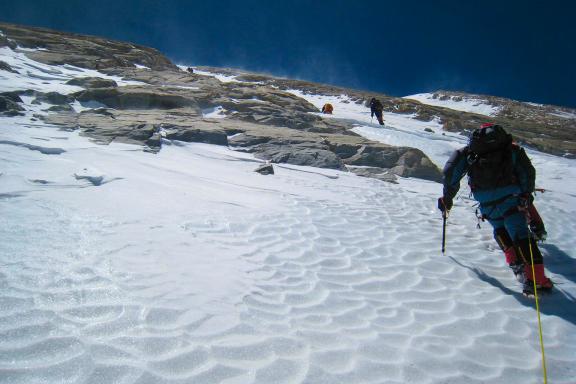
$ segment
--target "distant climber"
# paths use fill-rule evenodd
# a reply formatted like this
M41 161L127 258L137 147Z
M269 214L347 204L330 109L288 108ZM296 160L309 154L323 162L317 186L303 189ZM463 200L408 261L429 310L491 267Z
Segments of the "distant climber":
M553 287L553 282L545 275L543 258L536 241L538 237L546 236L543 223L529 222L527 217L537 215L533 202L533 193L535 189L535 170L523 148L514 143L511 136L499 125L492 123L486 123L472 133L468 145L455 151L444 167L443 196L438 199L438 208L444 213L450 211L454 198L460 187L460 180L467 174L470 187L474 198L480 203L479 207L482 220L488 220L494 230L493 234L506 257L506 261L519 281L523 282L523 293L528 296L533 296L535 287L538 291L550 291ZM544 231L539 234L530 234L529 223L532 231Z
M372 98L370 102L371 114L372 118L375 114L376 116L378 121L380 125L384 125L383 116L383 106L381 102L375 98Z
M326 103L322 108L322 113L327 114L332 114L333 112L333 107L330 103Z
M192 74L194 73L194 69L191 67L187 67L187 72L191 73Z

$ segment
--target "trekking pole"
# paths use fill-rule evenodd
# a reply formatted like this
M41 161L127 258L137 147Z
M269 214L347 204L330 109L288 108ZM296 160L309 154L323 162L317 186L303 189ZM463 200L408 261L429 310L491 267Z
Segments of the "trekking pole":
M544 384L547 384L547 374L545 354L543 339L542 325L539 307L539 303L536 282L534 263L532 248L532 243L533 242L529 241L529 247L531 260L532 274L533 281L534 287L534 292L536 305L538 324L540 345L541 349L542 361L543 374Z
M447 211L443 211L442 213L443 221L442 240L442 246L441 251L444 256L445 253L445 247L446 229L446 225L448 213Z

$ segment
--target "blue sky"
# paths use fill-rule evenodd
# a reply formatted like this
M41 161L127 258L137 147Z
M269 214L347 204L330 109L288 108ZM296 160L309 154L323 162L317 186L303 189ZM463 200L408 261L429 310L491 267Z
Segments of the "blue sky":
M89 34L133 42L157 48L178 64L228 66L283 76L370 90L398 96L440 89L460 90L507 97L520 100L576 107L576 2L568 1L499 0L437 1L338 0L324 1L284 0L202 1L102 0L96 1L54 0L50 1L4 0L0 2L0 21L47 27L65 31Z

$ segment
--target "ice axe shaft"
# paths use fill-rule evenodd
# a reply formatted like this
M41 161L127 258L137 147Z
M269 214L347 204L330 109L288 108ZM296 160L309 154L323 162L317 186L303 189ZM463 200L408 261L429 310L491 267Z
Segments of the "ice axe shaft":
M446 228L447 216L448 216L446 211L443 211L442 214L443 219L442 238L442 246L441 250L442 254L445 254L445 248L446 232Z

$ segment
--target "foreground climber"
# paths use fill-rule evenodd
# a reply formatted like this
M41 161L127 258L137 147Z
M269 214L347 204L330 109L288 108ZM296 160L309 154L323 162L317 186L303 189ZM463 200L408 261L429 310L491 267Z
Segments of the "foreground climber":
M467 146L455 151L444 167L444 185L443 196L438 201L438 208L443 212L451 210L453 200L460 187L460 181L466 173L469 177L469 183L473 196L480 204L481 218L489 221L494 229L494 236L506 256L506 261L515 274L524 284L523 291L524 295L534 295L534 276L537 289L544 291L552 289L553 283L545 275L542 255L535 240L528 229L527 213L531 208L535 183L535 170L524 150L513 142L511 136L501 126L489 122L474 131ZM532 260L534 265L534 275L532 271Z
M372 118L375 114L376 116L378 121L380 125L384 125L383 116L383 106L381 102L375 98L372 98L370 102L371 114Z

